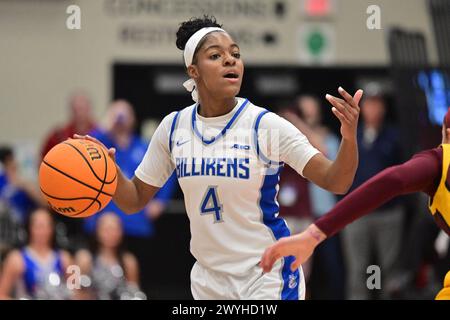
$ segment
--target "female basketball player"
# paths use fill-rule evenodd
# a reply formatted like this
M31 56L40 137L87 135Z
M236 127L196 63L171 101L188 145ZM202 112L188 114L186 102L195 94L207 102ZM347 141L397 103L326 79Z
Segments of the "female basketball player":
M68 252L62 251L58 251L53 248L54 224L51 214L45 209L37 209L29 216L29 238L28 245L21 250L12 251L7 257L4 264L0 281L0 299L9 299L14 291L16 298L36 299L67 299L71 296L66 287L65 276L67 267L72 264L72 260Z
M396 196L417 192L424 192L430 196L430 210L440 228L441 228L450 236L450 108L448 109L442 128L442 145L437 148L419 153L403 164L389 168L376 175L351 193L338 203L334 209L311 225L303 232L297 235L284 238L267 248L261 261L261 265L266 273L270 271L275 261L284 256L293 255L296 259L290 268L294 269L309 258L317 245L333 235L355 220L374 210ZM446 276L444 282L444 289L438 294L437 299L450 299L450 271Z
M306 137L287 121L264 109L254 105L247 99L237 97L244 74L244 67L239 48L230 35L217 24L214 18L205 17L182 23L177 33L177 47L183 51L185 64L190 78L184 85L192 94L195 104L165 117L154 134L146 154L131 181L120 174L114 201L124 211L130 213L140 210L164 183L174 170L184 194L185 204L190 221L191 235L191 251L197 261L191 272L191 288L194 299L299 299L305 296L304 280L301 268L293 271L289 269L292 259L288 258L277 264L273 272L263 275L262 270L258 264L265 247L282 237L289 236L289 230L283 219L278 218L278 204L276 200L280 170L285 162L300 174L322 187L336 193L343 194L351 186L357 166L357 154L356 133L362 91L358 91L353 98L340 87L339 91L344 99L328 96L328 101L334 106L332 110L341 123L342 142L336 161L331 162L310 145Z

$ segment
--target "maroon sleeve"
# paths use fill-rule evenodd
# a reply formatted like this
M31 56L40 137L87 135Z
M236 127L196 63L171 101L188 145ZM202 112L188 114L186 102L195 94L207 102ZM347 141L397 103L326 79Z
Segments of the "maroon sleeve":
M39 160L42 160L49 151L57 144L58 144L57 135L57 133L56 132L52 132L46 139L42 148L41 153L41 159Z
M397 196L415 192L425 191L431 196L435 192L441 175L442 153L442 148L438 148L419 153L411 159L403 164L386 169L373 177L349 194L342 200L329 212L315 222L316 226L329 237L333 235L355 220L371 212L388 201Z

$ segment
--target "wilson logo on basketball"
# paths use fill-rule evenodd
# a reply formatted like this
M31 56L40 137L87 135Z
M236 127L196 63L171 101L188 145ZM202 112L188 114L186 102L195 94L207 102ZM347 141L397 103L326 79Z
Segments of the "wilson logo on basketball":
M98 149L93 143L87 143L83 141L80 142L80 143L86 146L86 150L88 153L92 161L102 159L102 157L99 150Z
M101 159L102 158L100 153L98 149L94 147L87 147L87 151L92 161Z
M55 207L51 205L52 209L60 213L69 213L76 212L76 210L72 207Z

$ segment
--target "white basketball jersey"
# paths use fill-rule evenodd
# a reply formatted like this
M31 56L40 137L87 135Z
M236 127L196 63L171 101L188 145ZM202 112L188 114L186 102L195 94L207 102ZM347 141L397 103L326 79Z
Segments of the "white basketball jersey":
M164 141L154 141L154 139L166 139L166 136L159 134L153 138L146 156L136 172L137 177L147 183L160 186L161 182L156 177L156 173L159 169L165 177L164 164L154 162L171 161L170 168L174 168L184 195L185 205L190 222L191 236L191 252L201 265L214 271L236 275L244 275L258 264L265 249L281 237L289 236L289 230L284 220L278 216L279 210L277 199L279 176L284 162L269 160L261 150L262 143L267 148L267 144L262 137L260 125L263 118L270 115L288 129L288 133L281 143L288 144L279 150L289 150L293 160L288 163L301 173L305 164L317 151L298 130L285 120L253 104L246 99L238 98L238 103L231 116L219 130L210 130L207 118L201 118L197 112L197 104L188 107L171 116L170 126L166 123L160 126L171 129L167 137L167 149ZM298 279L298 270L295 274L288 269L293 260L287 257L280 272L289 287L289 279ZM155 157L155 153L167 153L167 159ZM271 154L276 154L276 148L272 144ZM277 132L271 133L276 138Z
M277 196L279 176L277 168L274 175L264 175L268 168L258 157L253 137L257 118L265 110L255 106L245 100L228 123L226 132L221 132L213 138L203 136L201 125L196 120L196 105L183 109L177 116L171 139L171 153L180 186L183 190L186 208L190 220L191 234L191 251L195 258L203 265L216 271L237 274L244 273L259 262L262 252L279 237L289 235L289 231L283 219L277 218L278 210Z

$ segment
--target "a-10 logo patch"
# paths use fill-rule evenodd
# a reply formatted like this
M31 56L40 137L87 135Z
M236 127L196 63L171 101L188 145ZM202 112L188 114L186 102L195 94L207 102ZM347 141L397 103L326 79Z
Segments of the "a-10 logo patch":
M234 149L245 150L250 150L250 146L249 145L245 145L235 144L230 148Z

